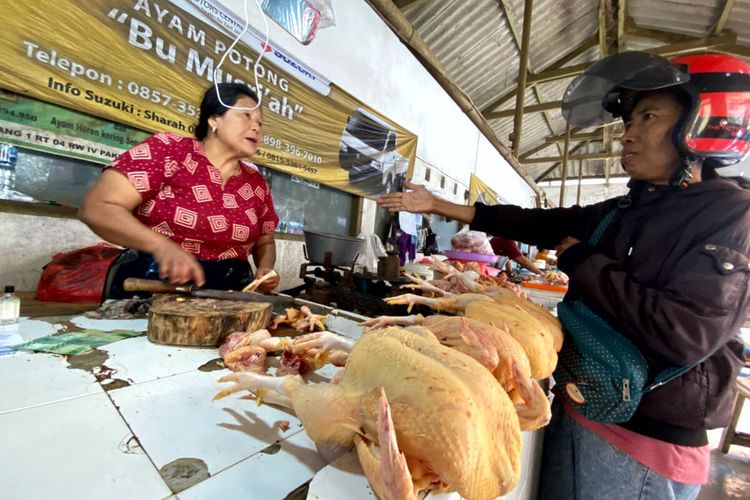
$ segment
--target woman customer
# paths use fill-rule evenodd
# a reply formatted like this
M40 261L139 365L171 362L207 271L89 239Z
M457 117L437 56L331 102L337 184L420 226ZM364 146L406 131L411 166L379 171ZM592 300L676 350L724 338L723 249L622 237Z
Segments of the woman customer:
M727 425L742 351L734 337L750 311L750 191L717 174L716 168L745 159L749 150L750 66L737 58L716 54L687 55L672 62L646 53L626 52L598 61L570 85L563 98L563 115L575 126L588 127L621 116L624 122L621 162L630 179L628 195L585 207L528 210L513 206L458 206L436 198L420 185L404 184L412 192L384 194L378 203L387 209L435 213L471 223L472 228L548 248L558 248L558 267L571 278L567 299L577 299L638 347L652 374L668 367L694 367L679 377L644 395L634 415L620 424L596 422L584 417L562 390L556 390L552 420L545 433L539 498L606 498L610 499L659 498L694 499L708 479L710 458L706 430ZM608 213L616 214L596 245L588 243L600 222Z
M256 93L244 84L224 83L207 89L202 99L195 139L172 133L158 133L130 149L107 166L84 200L79 213L80 219L105 240L128 248L111 268L105 288L105 298L120 298L130 296L122 290L122 282L126 277L161 278L175 284L192 283L210 288L240 289L252 280L252 274L248 260L252 254L256 269L256 279L273 271L276 257L274 231L278 221L269 188L256 166L248 161L255 153L262 138L262 114ZM268 293L279 284L278 276L264 282L259 289Z

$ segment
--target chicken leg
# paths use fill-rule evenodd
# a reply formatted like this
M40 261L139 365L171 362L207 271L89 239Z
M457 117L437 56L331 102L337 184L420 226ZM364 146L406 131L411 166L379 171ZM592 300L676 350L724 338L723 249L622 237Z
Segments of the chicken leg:
M490 297L480 294L467 293L465 294L453 295L448 297L432 298L411 294L404 294L392 297L385 298L384 301L390 305L404 304L408 305L408 312L410 312L414 305L424 305L434 310L458 313L464 311L469 303L480 300L491 301Z
M416 500L413 481L404 454L399 450L390 408L384 390L380 388L379 416L376 423L378 438L378 445L370 444L369 446L361 436L355 436L355 443L358 457L370 484L381 500Z
M517 364L513 362L512 366L513 374L523 402L514 404L519 420L520 427L522 431L532 431L540 428L548 424L551 418L551 409L549 399L539 384L534 380L529 377L522 374Z
M265 391L266 400L279 394L291 405L309 437L317 443L334 442L343 445L355 444L355 436L361 436L371 442L378 440L381 463L377 470L393 479L381 494L410 498L404 484L402 453L419 487L445 491L457 491L462 497L483 500L493 499L510 491L519 480L521 438L519 422L512 403L505 391L499 390L493 376L472 358L442 345L433 338L420 336L399 328L385 328L361 337L352 348L340 379L336 384L307 384L301 376L284 377L281 382L266 380L273 378L256 374L233 374L221 380L235 383L236 387L224 389L217 398L248 388L257 394ZM393 424L388 424L379 398L385 390ZM389 428L395 429L399 445L390 433ZM434 482L422 483L428 478L437 478Z

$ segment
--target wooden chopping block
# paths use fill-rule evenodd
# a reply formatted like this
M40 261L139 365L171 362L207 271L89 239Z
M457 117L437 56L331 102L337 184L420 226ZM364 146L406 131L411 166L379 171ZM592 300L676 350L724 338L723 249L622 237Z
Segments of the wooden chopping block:
M221 345L229 334L236 331L255 331L266 327L270 320L272 307L270 303L187 297L173 294L158 294L149 310L147 333L149 340L156 343L176 345L215 347Z

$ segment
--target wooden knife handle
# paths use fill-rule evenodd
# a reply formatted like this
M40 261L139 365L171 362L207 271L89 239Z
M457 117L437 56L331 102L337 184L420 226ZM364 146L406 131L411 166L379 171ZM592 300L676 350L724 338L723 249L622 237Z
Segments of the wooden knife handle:
M130 292L139 291L154 292L159 293L190 292L192 287L189 285L174 285L157 280L152 280L136 278L128 278L124 280L123 286L124 290Z

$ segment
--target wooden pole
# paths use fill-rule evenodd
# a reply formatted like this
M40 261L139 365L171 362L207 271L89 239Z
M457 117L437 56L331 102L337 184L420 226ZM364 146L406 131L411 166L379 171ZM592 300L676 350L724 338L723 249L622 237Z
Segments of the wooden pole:
M578 186L576 200L576 204L580 206L580 202L582 185L581 186L583 175L582 177L583 161L579 160L578 184Z
M517 85L516 103L514 121L514 135L512 145L512 151L515 158L518 158L520 154L521 138L523 119L523 112L527 77L528 59L532 15L533 11L533 0L524 0L524 13L521 46L519 73Z
M560 190L560 198L559 207L564 207L565 193L568 159L569 154L570 136L571 127L570 123L566 123L566 139L564 145L564 151L562 165L561 181Z

